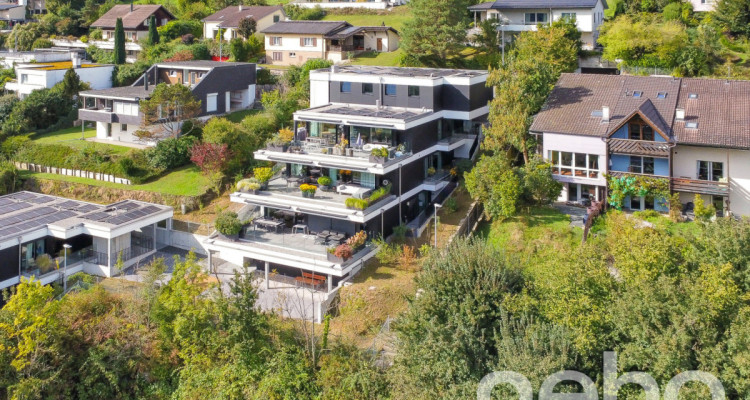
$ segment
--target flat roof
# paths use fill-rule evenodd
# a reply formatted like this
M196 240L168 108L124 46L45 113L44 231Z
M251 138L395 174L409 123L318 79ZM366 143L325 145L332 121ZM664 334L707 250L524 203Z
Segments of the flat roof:
M135 100L137 98L142 99L146 99L150 96L154 89L154 85L150 85L147 91L142 84L137 86L131 86L117 87L106 89L84 91L80 92L80 96L87 97L112 98Z
M383 75L403 77L428 78L433 78L435 79L447 77L474 77L488 75L488 71L480 70L452 69L430 68L402 67L364 66L344 65L346 66L334 66L334 73L340 74L345 73L361 75L371 75L378 76ZM332 72L330 68L314 70L316 72Z
M432 109L421 109L397 107L384 107L340 104L334 103L326 105L298 111L296 114L314 113L324 115L387 119L399 121L404 123L424 117L434 113Z
M17 67L23 69L48 70L65 70L69 69L73 67L72 61L63 61L59 62L50 62L40 63L22 64ZM89 68L110 67L114 65L108 64L84 63L82 62L78 68Z
M61 227L66 229L83 224L112 230L142 219L155 216L168 211L173 211L171 207L131 200L127 200L109 205L101 205L44 194L23 191L0 197L0 242L21 236L21 235L52 226Z
M195 68L207 68L230 67L250 65L253 65L253 63L240 62L224 62L208 60L189 60L187 61L183 61L161 62L154 64L160 67L168 67Z

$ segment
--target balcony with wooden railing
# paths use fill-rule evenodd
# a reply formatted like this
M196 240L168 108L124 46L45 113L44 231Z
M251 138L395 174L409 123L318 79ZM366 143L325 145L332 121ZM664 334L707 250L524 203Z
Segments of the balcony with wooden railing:
M729 196L729 183L720 181L712 181L683 178L671 178L671 187L672 191L679 192L693 193L709 195L724 196Z

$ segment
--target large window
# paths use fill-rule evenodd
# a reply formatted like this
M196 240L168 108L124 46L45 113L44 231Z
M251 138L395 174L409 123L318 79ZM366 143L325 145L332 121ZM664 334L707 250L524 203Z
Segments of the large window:
M546 13L525 13L525 23L528 24L533 24L544 23L548 22L548 14Z
M372 95L373 93L373 84L371 83L363 83L362 86L362 93L365 94Z
M419 97L420 95L420 87L418 86L408 86L408 96L411 97Z
M572 176L584 178L599 178L599 156L591 154L555 151L549 151L548 158L552 165L553 174L565 176Z
M352 183L365 187L374 189L376 185L375 175L371 173L352 171Z
M652 157L630 156L629 167L628 172L642 174L654 174L654 158Z
M720 181L724 176L723 162L702 161L698 161L698 171L697 175L699 180L714 181Z
M377 128L353 126L350 132L350 143L356 143L358 136L362 139L364 143L381 144L390 146L393 145L393 137L394 135L393 130L384 128Z
M310 137L317 137L326 138L329 145L337 144L337 136L338 130L336 124L315 122L311 122L310 127Z
M644 123L638 122L632 122L628 125L629 131L629 137L631 140L635 140L654 141L654 132L652 128L648 125Z
M570 21L576 21L576 13L564 13L566 12L560 14L562 19L566 19Z
M351 82L340 82L340 92L343 93L350 93L351 91Z
M385 87L385 95L392 96L396 96L397 91L396 86L397 85L390 84L386 84Z

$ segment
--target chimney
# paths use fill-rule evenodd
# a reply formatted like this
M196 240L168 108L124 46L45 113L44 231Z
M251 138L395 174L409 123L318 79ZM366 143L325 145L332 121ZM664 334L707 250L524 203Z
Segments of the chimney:
M131 0L130 7L130 12L133 12L134 11L134 7L133 0Z
M609 122L610 120L610 108L607 106L603 106L602 109L602 122Z
M677 108L675 112L675 119L678 121L684 121L685 117L685 109L681 108Z

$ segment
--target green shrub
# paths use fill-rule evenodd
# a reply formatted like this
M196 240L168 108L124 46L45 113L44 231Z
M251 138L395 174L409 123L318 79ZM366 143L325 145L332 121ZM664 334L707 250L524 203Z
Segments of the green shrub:
M701 195L696 194L694 200L694 213L696 218L703 221L707 221L716 215L716 210L712 203L706 206Z
M253 173L254 177L260 181L260 183L264 183L268 182L272 178L274 173L273 172L272 168L266 167L258 167L260 168L255 168L253 169Z
M187 34L191 34L195 37L201 37L203 33L203 26L201 22L197 20L183 19L179 19L177 20L173 20L162 26L157 28L157 31L161 39L165 43L181 37Z
M374 191L373 192L370 196L368 200L370 204L372 204L384 197L388 195L390 193L392 186L390 185L385 185L387 186L382 186Z
M89 35L90 39L95 40L101 40L103 37L103 33L102 29L98 28L91 30Z
M373 148L371 151L371 155L372 155L376 157L382 157L386 158L389 156L389 152L387 148L383 147L376 147L378 148Z
M393 233L394 239L399 240L403 240L405 237L408 230L408 227L404 224L403 223L393 228Z
M633 216L635 217L644 220L655 219L660 217L661 215L660 213L654 210L650 209L646 210L633 212Z
M322 186L330 186L332 182L331 178L327 176L322 176L317 179L318 184Z
M5 139L0 146L0 153L7 158L11 158L18 152L23 148L31 144L31 140L26 136L16 136Z
M445 208L448 213L452 213L456 211L458 209L458 205L456 200L454 197L450 197L443 203L443 207Z
M224 235L235 235L239 233L242 228L243 224L239 221L238 216L236 213L230 211L226 212L222 212L217 218L215 222L215 226L217 231Z
M365 199L359 199L351 197L350 197L345 200L345 206L349 208L355 208L353 209L363 210L367 208L369 206L369 202Z
M142 61L138 61L132 64L126 64L118 65L113 73L113 86L128 86L135 82L140 76L142 76L149 67L148 63Z
M53 47L53 43L48 39L44 38L39 38L34 41L32 45L32 49L40 49L49 48Z
M176 138L169 138L159 141L156 146L148 151L149 162L152 167L160 169L173 169L190 163L190 150L196 141L195 137L189 136Z
M319 6L312 8L304 8L297 5L292 4L288 4L284 6L285 13L293 20L321 20L327 15L326 11Z

